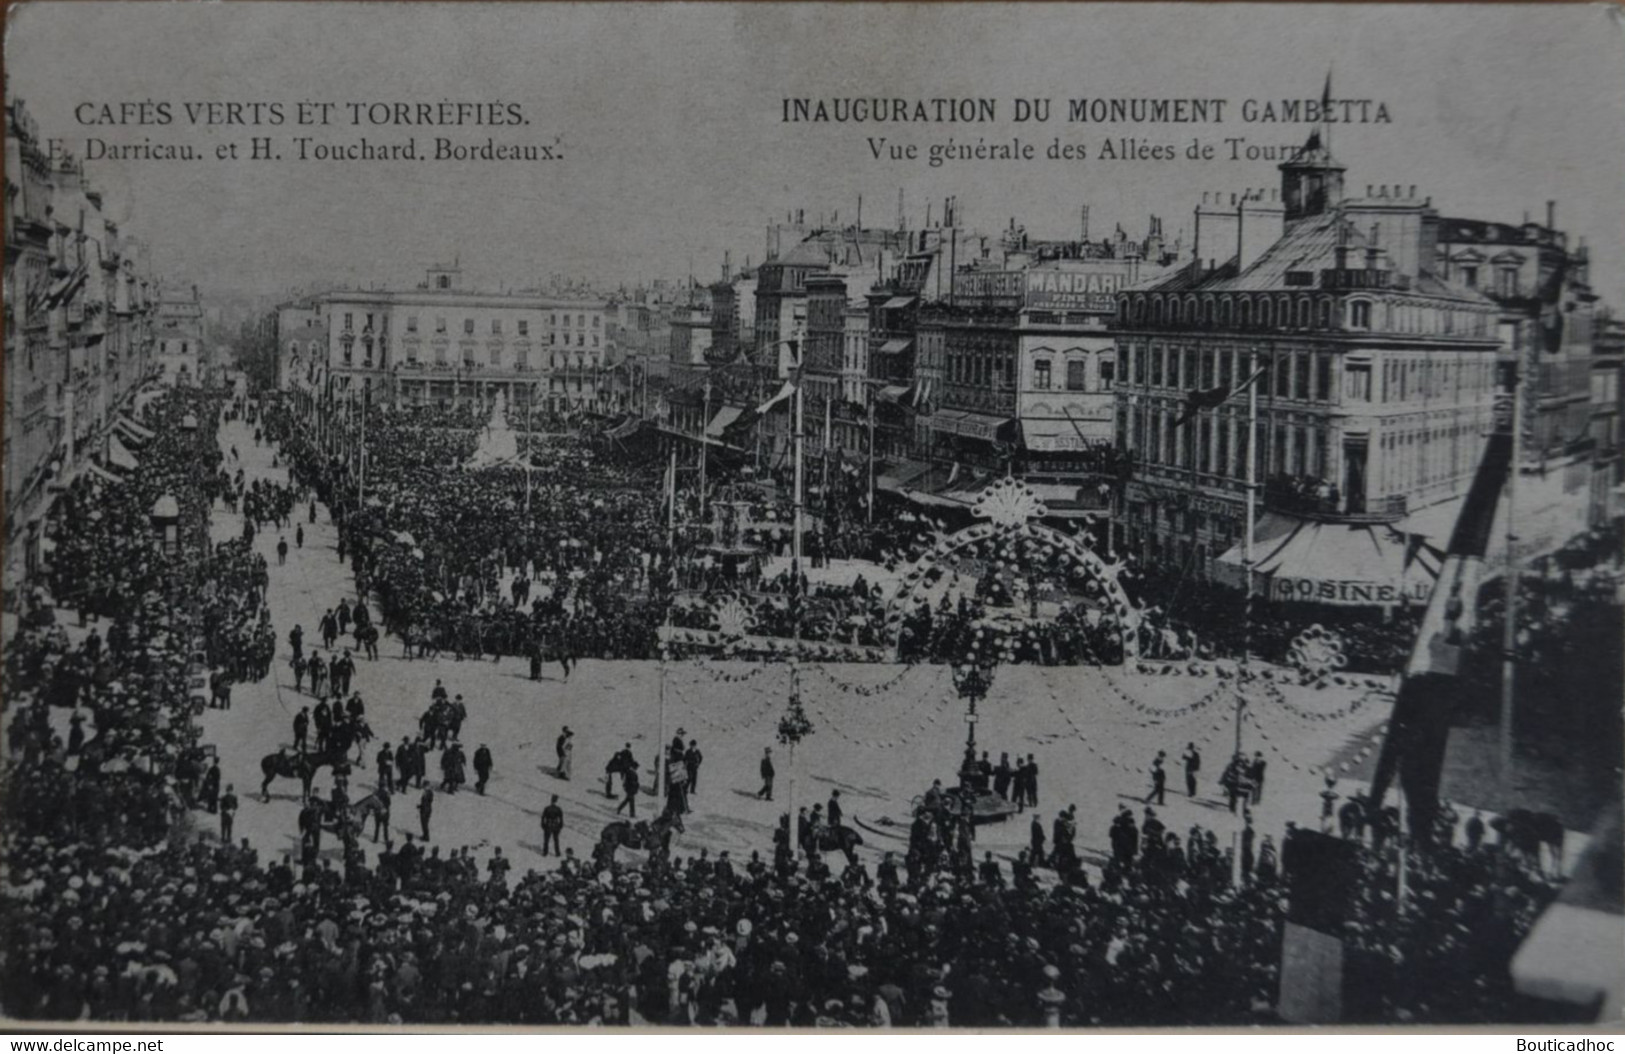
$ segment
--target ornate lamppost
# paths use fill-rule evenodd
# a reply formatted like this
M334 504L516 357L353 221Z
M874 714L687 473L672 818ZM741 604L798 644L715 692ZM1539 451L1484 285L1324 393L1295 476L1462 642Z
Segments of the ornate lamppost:
M967 737L964 757L958 774L962 788L977 789L980 777L977 761L975 730L978 719L977 704L988 694L994 678L995 666L985 659L976 658L964 664L954 664L951 669L955 687L959 694L967 703Z

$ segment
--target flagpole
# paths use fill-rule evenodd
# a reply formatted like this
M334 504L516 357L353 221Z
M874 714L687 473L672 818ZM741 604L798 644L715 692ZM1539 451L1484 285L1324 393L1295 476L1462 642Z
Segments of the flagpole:
M867 491L867 523L872 525L874 517L875 452L874 448L875 416L874 391L872 386L865 386L868 397L868 441L867 458L868 468Z
M674 604L677 585L677 572L675 556L676 516L676 482L677 450L674 442L671 448L667 484L668 514L668 558L670 565L672 596L667 599L665 625L667 632L662 635L659 659L659 734L657 745L654 795L659 802L665 779L667 726L667 659L671 611Z
M1498 753L1499 783L1509 809L1513 805L1515 772L1513 724L1515 709L1515 691L1518 595L1520 578L1516 549L1518 539L1515 518L1517 485L1521 467L1522 405L1523 382L1518 363L1514 362L1512 380L1511 465L1506 484L1505 547L1505 620L1503 628L1501 694Z
M832 412L833 400L826 396L825 401L823 451L821 474L821 506L827 528L829 512L829 495L828 491L829 457L832 427Z
M357 495L358 509L364 500L364 495L366 471L366 417L367 401L364 396L360 408Z
M1256 514L1257 470L1257 392L1258 350L1255 345L1250 352L1249 373L1251 380L1248 391L1248 460L1246 468L1246 494L1244 564L1246 573L1243 663L1250 663L1251 637L1251 620L1254 591L1254 541Z
M791 688L793 698L799 697L799 672L801 616L805 601L801 585L803 543L802 538L804 497L803 490L804 478L803 461L804 419L803 380L798 357L795 367L794 411L794 487L791 585L790 596L795 606L792 617ZM795 749L796 743L793 738L788 745L788 812L790 824L789 843L792 856L799 842Z
M699 496L700 500L700 508L699 515L702 522L705 517L705 498L707 490L707 473L710 409L711 382L708 376L703 385L703 409L700 432Z

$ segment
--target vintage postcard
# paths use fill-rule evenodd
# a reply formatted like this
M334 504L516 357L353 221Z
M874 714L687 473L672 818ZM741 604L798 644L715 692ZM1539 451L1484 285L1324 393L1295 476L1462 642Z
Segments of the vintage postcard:
M5 34L4 628L0 761L0 1013L10 1024L113 1028L1229 1028L1241 1026L1618 1026L1625 983L1621 848L1625 73L1619 9L1577 5L44 3L11 7Z

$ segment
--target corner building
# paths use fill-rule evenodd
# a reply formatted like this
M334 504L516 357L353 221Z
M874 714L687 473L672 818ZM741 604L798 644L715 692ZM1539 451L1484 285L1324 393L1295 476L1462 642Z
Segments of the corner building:
M1198 209L1195 261L1175 274L1131 288L1118 297L1115 330L1119 359L1116 412L1117 443L1134 458L1133 478L1126 488L1126 538L1143 559L1201 577L1242 580L1248 458L1248 398L1240 394L1176 427L1188 392L1225 386L1237 392L1257 368L1258 499L1254 557L1272 598L1382 607L1424 597L1428 580L1403 537L1410 516L1464 494L1477 465L1497 388L1497 358L1507 344L1496 304L1474 289L1445 279L1438 247L1439 216L1429 202L1409 194L1351 200L1343 196L1344 169L1315 138L1281 172L1280 200L1254 190L1229 209Z

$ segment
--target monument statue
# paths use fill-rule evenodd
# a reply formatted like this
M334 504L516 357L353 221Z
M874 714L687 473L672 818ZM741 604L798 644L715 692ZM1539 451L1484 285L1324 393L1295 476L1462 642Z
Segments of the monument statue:
M518 437L507 421L505 390L498 388L490 419L480 434L476 450L466 464L470 468L485 468L507 463L517 463L519 458Z

